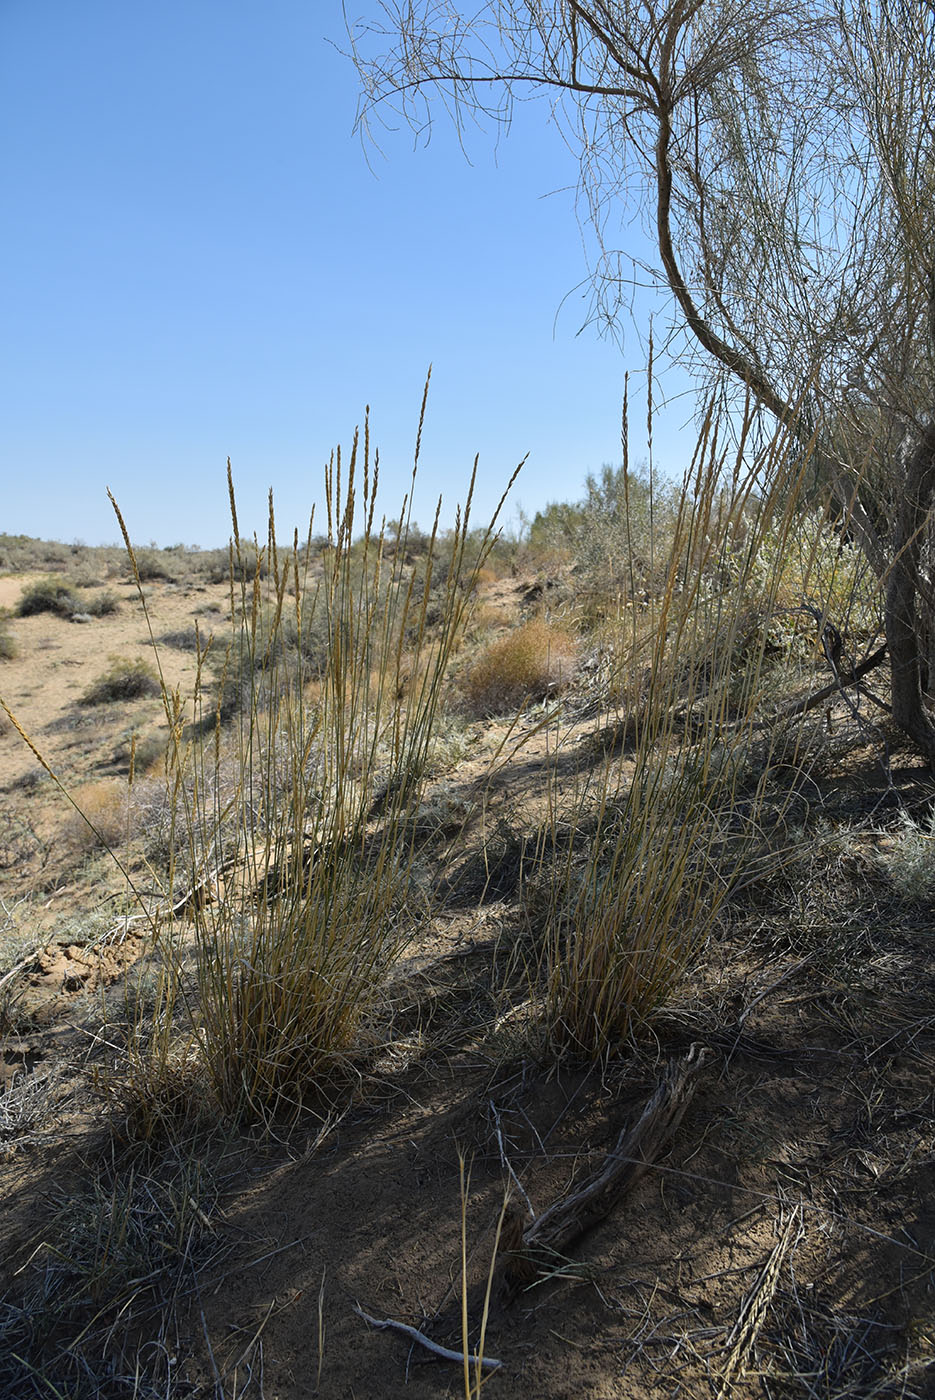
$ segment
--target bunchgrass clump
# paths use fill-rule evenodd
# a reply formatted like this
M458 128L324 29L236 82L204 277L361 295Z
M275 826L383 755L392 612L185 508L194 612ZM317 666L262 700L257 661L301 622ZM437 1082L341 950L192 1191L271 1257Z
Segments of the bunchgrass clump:
M160 678L150 663L141 658L129 658L113 657L109 667L83 694L79 703L86 706L132 700L161 694Z
M574 672L577 654L577 640L571 632L540 619L534 619L499 638L490 645L467 674L464 684L466 702L471 713L483 716L514 712L525 702L538 702L560 692L569 682Z
M782 540L796 529L796 502L803 469L792 440L782 431L748 462L739 448L734 462L725 460L709 418L668 528L667 548L654 559L663 583L641 608L621 607L617 646L619 674L632 674L631 704L624 718L628 741L609 755L603 769L560 820L561 793L553 792L553 830L543 843L537 887L545 886L543 981L547 1032L552 1043L595 1057L622 1044L669 998L706 939L713 935L757 843L769 785L769 753L752 788L746 783L746 755L752 728L762 712L761 689L778 574L768 572L757 579L757 606L767 624L749 635L745 607L767 533L778 570L784 555ZM593 833L582 855L580 832Z
M233 546L231 632L226 644L215 643L222 661L219 687L210 684L202 646L191 706L163 687L171 741L168 759L169 821L166 890L175 892L179 866L187 871L193 890L185 932L162 931L157 946L163 969L160 997L150 1023L138 1025L133 1039L138 1123L146 1124L146 1097L158 1104L169 1067L181 1057L196 1065L200 1088L226 1112L260 1118L290 1114L334 1088L375 1041L375 1017L391 966L409 935L420 906L413 902L417 823L450 658L466 623L474 571L484 564L485 547L467 552L471 489L448 548L445 584L432 587L437 523L417 553L407 550L407 504L394 527L392 551L376 515L377 478L367 434L352 449L346 469L338 452L326 473L327 539L313 577L311 548L279 550L271 508L267 541L245 560L241 543ZM239 698L223 731L220 700L230 685ZM326 646L303 644L309 619ZM240 540L232 485L233 539Z

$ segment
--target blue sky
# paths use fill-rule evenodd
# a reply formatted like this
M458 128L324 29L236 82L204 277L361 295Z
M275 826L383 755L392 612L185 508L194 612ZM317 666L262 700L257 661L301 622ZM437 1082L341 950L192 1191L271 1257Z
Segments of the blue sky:
M340 0L165 0L147 5L109 0L4 0L0 6L0 249L0 531L103 544L118 537L105 490L114 490L136 540L213 546L228 538L224 463L232 457L242 529L265 529L267 489L274 488L279 534L305 529L313 502L322 510L322 468L336 442L347 444L368 403L381 459L383 511L394 516L406 488L425 372L434 366L415 515L428 525L441 491L449 523L477 452L481 456L475 519L490 512L517 460L530 455L514 497L530 515L550 500L577 498L586 473L619 458L623 372L639 376L645 361L636 332L628 330L625 350L587 327L587 266L574 200L575 162L539 104L527 104L507 139L477 135L466 161L450 128L440 119L427 148L416 150L409 129L382 132L382 152L365 152L353 129L358 94L355 69L334 47L345 42ZM680 471L690 435L677 432L693 407L684 397L661 421L656 454L663 468ZM378 0L356 0L355 15L374 11ZM641 427L630 441L636 459L643 455Z

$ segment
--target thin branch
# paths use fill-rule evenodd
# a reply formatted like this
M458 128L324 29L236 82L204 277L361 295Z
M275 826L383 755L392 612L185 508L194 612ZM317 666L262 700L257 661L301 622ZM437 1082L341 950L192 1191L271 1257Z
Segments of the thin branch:
M440 1345L415 1328L398 1320L390 1319L377 1319L366 1312L355 1302L353 1310L375 1329L390 1329L398 1331L442 1359L461 1364L465 1362L466 1354ZM467 1358L473 1364L489 1370L498 1370L504 1365L501 1361L472 1353Z

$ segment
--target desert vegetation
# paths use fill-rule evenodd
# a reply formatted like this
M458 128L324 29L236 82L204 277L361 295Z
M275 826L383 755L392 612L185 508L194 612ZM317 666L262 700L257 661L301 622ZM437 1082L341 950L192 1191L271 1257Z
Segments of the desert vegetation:
M406 508L386 526L366 434L328 469L322 534L289 544L241 541L234 498L228 577L188 588L141 567L127 528L127 602L74 629L69 611L19 611L20 653L4 659L5 751L24 765L4 788L3 1003L5 1087L0 1100L10 1271L0 1317L4 1395L230 1395L391 1393L409 1376L415 1393L606 1393L620 1375L635 1395L686 1384L726 1395L924 1395L931 1372L928 1242L908 1221L932 1171L929 1066L935 1023L928 930L934 887L928 767L889 715L882 589L830 502L822 508L795 430L728 432L712 406L680 482L623 461L510 539L472 519L470 483L453 529L419 529ZM30 721L30 676L54 647L94 626L113 659L102 676L91 661L38 730Z
M674 316L671 340L703 383L693 452L662 470L652 443L659 346L648 334L646 456L630 461L630 402L624 401L623 460L584 476L579 498L553 502L511 535L501 516L477 523L472 478L421 527L410 502L383 499L368 422L330 462L305 538L278 538L272 497L265 536L242 531L232 473L228 547L142 545L114 502L120 550L0 536L0 1070L4 1277L0 1309L0 1396L154 1398L480 1395L797 1400L924 1400L935 1378L935 1110L933 556L935 304L931 7L919 0L723 5L484 0L475 8L387 0L378 23L349 29L364 128L391 110L422 133L437 111L508 124L517 97L542 92L580 158L584 212L595 241L594 314L614 325L630 274L608 217L644 215Z

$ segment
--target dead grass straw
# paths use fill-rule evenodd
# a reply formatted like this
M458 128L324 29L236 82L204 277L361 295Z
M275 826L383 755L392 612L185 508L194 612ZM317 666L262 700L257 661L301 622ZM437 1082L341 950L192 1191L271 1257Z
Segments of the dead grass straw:
M426 544L410 563L411 496L404 502L393 550L376 515L378 474L366 424L345 465L338 450L326 473L327 538L313 572L311 543L279 549L271 498L267 539L246 568L232 484L231 606L235 621L222 668L219 695L232 686L238 698L230 728L225 731L220 698L212 716L201 650L193 705L165 692L172 742L168 764L174 853L211 891L191 906L191 929L175 925L159 933L164 975L156 1015L137 1035L136 1060L141 1101L194 1055L223 1110L262 1119L294 1113L345 1077L368 1040L368 1021L411 925L414 824L449 661L464 628L475 578L495 540L493 521L467 557L473 475L464 511L459 510L444 585L431 591L439 534L438 513ZM326 649L302 647L305 628L325 629Z
M553 1044L595 1057L624 1042L673 992L691 959L716 929L751 852L761 843L761 827L776 822L776 803L768 801L770 762L768 753L751 780L748 761L752 725L761 711L772 618L785 542L796 530L801 482L807 467L795 441L780 428L764 447L748 450L748 421L735 450L722 448L713 414L708 414L681 490L659 594L620 614L616 642L621 672L629 672L630 708L624 719L633 745L607 760L597 781L578 793L569 813L556 786L551 797L552 822L541 852L540 883L546 886L543 965L546 1025ZM760 550L768 532L777 568L762 578ZM580 855L580 831L593 832L584 859Z

